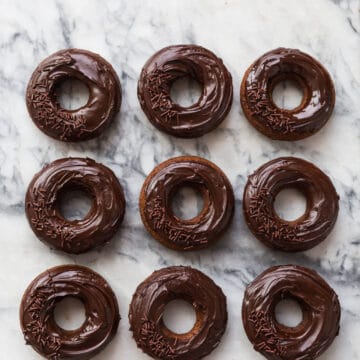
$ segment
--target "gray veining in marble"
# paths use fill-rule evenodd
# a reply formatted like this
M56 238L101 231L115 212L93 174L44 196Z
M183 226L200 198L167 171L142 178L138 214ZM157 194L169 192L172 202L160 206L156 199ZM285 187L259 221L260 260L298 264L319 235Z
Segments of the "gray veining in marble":
M18 305L27 284L39 273L49 267L65 263L76 263L88 266L101 273L111 284L117 295L122 316L118 333L112 343L95 359L146 359L131 338L127 316L129 302L137 284L155 269L173 264L186 264L200 269L213 278L228 296L229 324L220 346L209 356L208 360L263 359L252 348L245 335L241 322L241 303L245 286L258 274L271 265L291 263L301 264L317 270L338 292L342 306L341 333L320 360L360 359L360 345L357 336L360 332L360 39L359 4L358 0L262 0L174 0L44 1L0 0L0 226L1 230L0 275L0 359L41 359L29 346L25 346L18 322ZM120 180L126 193L127 207L123 226L111 243L103 249L79 256L70 256L52 250L37 240L27 223L24 213L24 194L31 177L46 163L65 156L88 156L112 168ZM264 162L282 155L298 156L313 162L331 176L340 196L340 212L335 228L327 240L312 250L292 255L271 251L254 238L245 225L241 210L243 189L248 175ZM165 248L151 238L142 225L138 210L138 195L144 179L155 165L171 157L183 154L199 155L211 160L223 169L233 185L236 197L236 209L233 223L216 245L209 249L194 253L178 253ZM180 43L195 43L208 48L220 56L232 74L234 86L234 101L230 114L220 127L202 138L191 140L174 139L156 130L147 120L140 108L136 94L137 80L143 64L156 51L165 46ZM48 138L35 127L28 115L24 99L25 88L32 71L42 59L57 50L69 47L77 47L97 52L113 64L121 79L123 94L122 110L110 128L97 139L82 144L64 144ZM242 75L251 62L266 51L280 46L298 48L314 56L327 67L335 82L337 98L334 114L328 124L316 135L296 143L272 141L259 133L246 121L239 104L239 88Z

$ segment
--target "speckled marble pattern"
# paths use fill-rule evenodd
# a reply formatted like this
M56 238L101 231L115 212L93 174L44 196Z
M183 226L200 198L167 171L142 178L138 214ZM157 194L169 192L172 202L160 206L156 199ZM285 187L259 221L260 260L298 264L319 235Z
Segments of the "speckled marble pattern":
M360 39L359 2L355 0L270 0L224 0L80 1L39 1L1 0L0 6L0 227L2 232L0 259L0 334L1 340L0 359L41 359L29 346L25 347L18 320L18 305L27 284L39 273L48 267L68 263L77 263L89 266L103 275L111 284L118 298L122 318L116 339L95 359L146 359L132 339L127 318L128 306L136 286L155 269L165 266L181 264L194 266L212 277L223 289L228 298L229 324L221 344L207 359L263 359L252 348L246 337L241 322L241 304L245 285L270 265L293 263L305 265L317 270L338 292L342 306L341 332L331 347L320 360L360 359L360 346L357 338L360 331L360 97ZM24 197L27 185L34 174L47 162L65 156L88 156L111 167L119 178L126 192L127 210L122 228L110 244L101 250L78 256L70 256L52 250L37 240L27 223L24 213ZM253 237L244 222L241 209L242 192L248 175L266 161L282 155L298 156L313 162L331 176L340 196L340 212L335 228L327 240L315 248L303 253L289 255L269 250ZM223 169L233 185L236 197L236 209L233 223L217 244L210 249L194 253L180 253L164 248L147 234L141 222L138 209L138 195L145 177L155 165L171 157L183 154L199 155L211 160ZM122 82L123 100L121 111L111 127L97 139L82 144L64 144L48 138L34 126L27 113L24 97L27 81L39 61L56 50L68 47L78 47L97 52L113 64ZM191 140L176 139L159 132L148 122L139 105L136 93L137 80L143 64L157 50L168 44L195 43L208 48L221 57L233 76L234 100L230 114L220 127L202 138ZM266 51L280 46L298 48L314 56L327 67L335 82L337 98L334 114L327 125L316 135L297 143L272 141L258 133L245 119L239 105L239 88L242 75L251 62Z

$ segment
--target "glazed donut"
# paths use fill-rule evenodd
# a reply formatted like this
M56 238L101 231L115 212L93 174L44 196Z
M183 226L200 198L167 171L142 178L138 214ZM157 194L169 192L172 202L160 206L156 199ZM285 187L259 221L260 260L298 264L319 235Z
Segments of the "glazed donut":
M26 343L31 345L37 352L48 359L71 359L86 360L91 358L101 351L113 338L116 334L120 318L116 297L109 285L100 275L88 268L76 265L65 265L55 267L47 270L34 279L25 292L23 296L20 308L20 319L22 331L24 335ZM65 330L58 326L54 318L54 311L56 304L67 297L75 297L82 301L85 308L85 321L79 328L71 331Z
M227 315L226 298L222 291L211 279L201 272L190 267L174 266L156 271L137 287L130 306L129 319L134 338L139 348L155 359L168 360L193 360L202 358L211 352L219 343L227 325ZM163 316L165 305L176 299L181 299L190 303L196 311L196 321L194 326L189 332L182 334L174 333L164 325Z
M243 78L241 86L241 103L245 116L256 129L265 135L276 140L299 140L312 135L321 129L327 122L333 110L335 102L335 92L332 80L326 69L316 60L299 50L280 48L268 52L255 61L248 69ZM303 98L301 104L292 110L278 108L272 98L272 93L275 86L283 80L292 80L300 86L303 92Z
M331 287L314 271L300 266L287 265L273 267L260 274L254 281L247 286L244 297L242 309L243 324L247 335L255 350L259 352L269 360L313 360L319 356L330 346L334 339L338 335L341 309L337 295ZM275 316L275 307L282 299L292 299L298 302L302 310L303 320L296 327L288 327L278 322Z
M225 118L231 107L233 90L231 75L223 64L222 60L210 51L202 47L193 45L177 45L163 48L152 56L143 67L138 84L138 96L142 109L152 124L161 131L177 137L186 138L192 138L201 136L217 127ZM189 75L203 87L202 94L196 103L188 107L183 107L173 102L170 96L170 90L173 83L178 79Z
M121 101L121 89L120 82L114 69L107 61L97 54L85 50L75 49L65 49L57 52L42 61L34 71L27 87L26 98L27 107L32 120L39 129L52 138L63 141L77 141L86 140L96 137L108 126L120 109ZM70 78L76 78L86 85L89 91L89 99L87 104L75 110L66 110L62 108L57 100L56 89L59 84Z
M157 166L146 179L141 191L139 205L142 220L145 226L152 236L166 246L175 250L197 250L208 246L219 238L220 234L225 230L231 221L234 209L234 197L231 184L223 172L214 164L207 160L193 156L183 156L170 159ZM174 194L181 186L191 186L198 190L202 195L204 202L203 208L199 215L189 220L183 220L174 215L171 209L171 202Z
M292 252L306 250L315 246L325 239L331 231L336 221L339 207L339 197L329 177L314 165L304 160L292 157L282 157L264 164L249 177L244 191L243 202L243 208L245 219L250 229L255 236L266 245L272 248L284 251ZM306 197L307 203L305 214L293 221L287 221L279 217L274 210L274 202L278 193L285 188L293 188L298 190Z
M125 200L122 188L113 172L107 167L88 158L63 158L50 163L34 176L28 188L25 201L27 218L34 233L44 242L57 249L70 253L78 254L103 245L108 242L118 229L122 221L125 210ZM92 207L84 219L69 221L60 214L58 206L62 191L81 189L93 199Z

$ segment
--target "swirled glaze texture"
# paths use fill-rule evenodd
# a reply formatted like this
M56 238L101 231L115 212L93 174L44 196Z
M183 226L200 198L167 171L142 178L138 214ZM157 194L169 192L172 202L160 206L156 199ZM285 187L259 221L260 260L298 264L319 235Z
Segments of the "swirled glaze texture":
M231 76L220 58L205 48L193 45L177 45L164 48L156 53L147 61L142 70L138 85L138 97L143 110L152 124L160 130L174 136L188 138L198 137L212 130L220 124L228 113L231 107L233 93ZM173 102L170 96L170 89L175 80L185 76L189 76L196 80L203 88L201 96L196 103L188 107L183 107Z
M58 249L75 254L85 252L95 247L103 245L110 240L121 224L125 210L125 200L121 185L112 171L107 167L88 158L65 158L56 160L43 168L32 180L28 188L25 201L26 213L30 226L39 239ZM81 189L93 199L92 206L85 218L78 220L66 220L58 210L58 203L61 192L72 189Z
M117 300L108 283L98 274L86 267L75 265L65 265L52 268L47 270L34 279L25 292L22 299L20 310L20 320L26 343L31 345L38 353L51 360L69 359L86 360L91 358L105 347L113 338L116 333L120 319ZM85 321L78 329L69 331L59 328L54 319L54 310L57 303L66 297L75 297L83 302L85 309Z
M329 347L339 332L340 312L340 306L336 292L314 271L301 266L287 265L270 268L258 276L246 289L243 302L242 311L243 324L249 340L253 343L254 349L270 360L314 360ZM289 298L296 300L302 309L303 319L301 323L294 327L287 327L277 322L275 316L275 306L282 300Z
M27 87L26 98L27 107L31 117L38 128L49 136L62 141L77 141L90 139L99 135L112 120L121 107L121 89L120 82L113 67L107 61L97 54L85 50L75 49L65 49L57 52L42 61L34 71ZM75 78L87 85L89 92L89 100L85 105L76 110L66 110L60 107L56 94L56 87L63 81L70 78Z
M302 159L291 157L282 157L271 161L263 165L250 176L244 190L243 207L245 219L250 229L255 236L266 245L275 249L286 251L302 251L313 247L325 239L331 231L336 221L339 207L339 197L329 177L314 165ZM293 221L287 221L279 217L274 210L274 202L278 193L285 188L293 188L298 190L306 196L307 204L305 214Z
M131 303L129 313L129 319L134 338L137 344L142 350L153 358L167 360L197 360L209 354L219 343L227 325L227 313L226 298L222 291L211 279L201 272L190 267L174 266L156 271L138 286ZM190 302L196 311L196 321L192 330L184 334L175 334L164 325L162 318L166 304L175 299L180 299Z
M335 92L333 83L327 70L316 60L310 56L296 49L279 48L268 52L255 61L245 73L241 86L241 105L247 118L256 129L272 139L283 140L297 140L305 138L315 133L326 124L333 110L335 102ZM272 100L272 93L275 86L283 80L293 80L303 89L303 100L299 106L291 110L278 108Z
M185 156L167 160L156 167L146 179L142 188L140 198L140 212L144 224L153 237L166 246L176 250L194 250L203 248L214 242L227 227L232 218L234 207L234 197L231 184L223 172L215 165L209 161L198 157L190 156ZM189 220L180 219L172 213L171 205L172 197L181 186L191 186L198 190L202 195L204 202L203 208L199 215Z

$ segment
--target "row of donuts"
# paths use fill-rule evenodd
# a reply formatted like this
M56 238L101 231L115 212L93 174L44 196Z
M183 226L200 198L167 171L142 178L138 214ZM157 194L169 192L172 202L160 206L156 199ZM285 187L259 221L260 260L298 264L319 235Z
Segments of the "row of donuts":
M339 331L340 307L337 295L333 290L316 272L301 266L286 265L269 268L261 274L247 286L243 299L242 318L245 331L254 348L268 359L275 360L288 360L315 359L329 347ZM37 276L28 287L23 296L20 309L21 326L26 340L38 353L49 359L89 359L101 351L114 337L117 331L120 319L118 303L115 295L109 284L102 276L90 269L79 265L64 265L49 269ZM132 298L129 310L130 329L139 348L153 358L163 360L191 360L203 358L219 345L222 336L225 332L228 318L226 297L221 289L207 275L193 268L181 266L173 266L155 271L138 286ZM166 327L163 320L164 306L174 299L183 299L192 305L196 313L196 320L192 329L185 334L177 334ZM59 327L54 318L54 310L57 303L67 296L79 298L83 302L85 309L85 321L78 329L67 331ZM277 321L274 310L279 301L289 297L297 299L303 312L303 321L291 330Z
M212 130L222 122L230 110L233 96L232 77L220 58L205 48L195 45L174 45L162 49L154 54L143 67L138 83L138 96L141 107L151 123L160 130L174 136L186 138L199 137ZM67 49L58 51L41 62L31 76L26 93L27 108L34 123L46 134L61 141L78 141L90 139L99 135L111 122L120 109L121 101L121 87L119 78L110 63L97 54L85 50L75 49ZM272 139L285 140L299 140L312 135L325 125L331 115L335 102L335 92L332 80L326 69L314 58L296 49L279 48L266 53L254 62L247 70L243 78L240 91L240 99L245 116L255 128ZM70 78L78 79L86 85L89 91L89 101L77 110L66 110L61 107L57 98L58 84ZM188 75L197 81L202 87L202 94L196 103L188 107L183 107L171 100L170 89L175 80ZM275 104L272 98L273 89L280 82L287 79L296 82L304 92L301 104L292 110L282 109Z
M107 243L119 228L125 212L125 198L121 185L113 172L107 167L88 158L64 158L55 161L47 165L35 175L28 188L25 201L27 217L31 227L37 237L51 246L69 253L78 254ZM243 195L243 211L245 219L251 231L258 239L271 248L290 252L305 250L313 247L325 239L334 226L338 212L338 195L329 177L313 164L299 158L283 157L267 162L249 176ZM197 250L208 246L216 241L229 225L234 211L234 196L232 186L223 171L210 161L194 156L183 156L170 159L158 165L147 177L142 187L139 203L141 218L146 228L152 236L164 245L175 250ZM287 221L279 217L274 209L274 202L277 195L283 188L296 188L304 194L307 200L307 207L304 215L293 221ZM186 185L197 189L203 198L204 204L199 214L193 218L184 220L173 213L171 205L173 196L179 188ZM93 199L92 205L86 216L80 220L66 220L59 210L58 204L64 192L73 189L81 189Z

